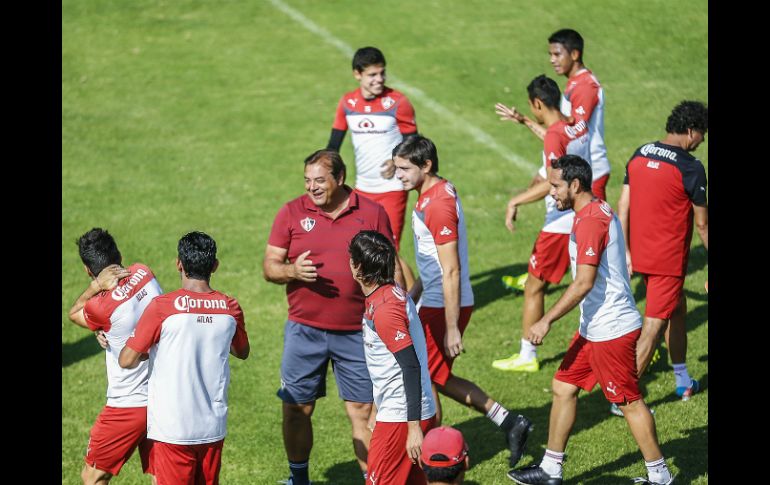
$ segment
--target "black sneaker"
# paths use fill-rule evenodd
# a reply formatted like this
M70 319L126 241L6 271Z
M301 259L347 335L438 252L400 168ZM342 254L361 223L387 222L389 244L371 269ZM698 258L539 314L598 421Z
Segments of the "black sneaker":
M506 434L506 442L511 453L509 464L510 467L515 467L518 462L521 458L524 452L529 433L534 429L533 423L527 418L522 415L518 415L514 420L513 424Z
M655 482L651 481L646 477L637 477L633 479L633 484L648 485L670 485L674 483L675 476L673 474L668 482Z
M559 477L552 477L547 473L538 465L530 465L530 466L515 470L510 470L507 474L508 477L516 483L522 485L562 485L563 480Z

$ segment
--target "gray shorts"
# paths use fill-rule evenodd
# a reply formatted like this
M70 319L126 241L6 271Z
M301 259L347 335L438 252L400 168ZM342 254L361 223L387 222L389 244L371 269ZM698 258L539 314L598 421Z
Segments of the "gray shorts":
M326 395L326 376L330 359L340 396L343 400L356 402L369 403L373 402L373 390L365 359L363 344L362 331L336 331L320 329L288 320L285 325L283 354L281 364L281 387L276 394L285 402L295 404L309 403Z

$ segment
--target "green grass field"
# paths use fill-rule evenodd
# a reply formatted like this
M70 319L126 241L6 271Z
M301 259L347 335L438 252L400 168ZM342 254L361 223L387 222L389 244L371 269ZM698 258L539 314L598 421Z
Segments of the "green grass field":
M229 425L220 480L226 484L272 484L288 475L280 429L279 370L286 305L284 288L262 280L261 261L272 220L280 205L303 192L302 159L326 144L339 96L355 86L346 49L375 44L385 52L393 87L405 89L415 107L420 132L436 141L441 158L441 174L457 184L466 212L476 310L464 340L467 352L456 361L456 373L474 381L507 407L533 417L537 425L521 465L540 459L546 442L551 378L577 325L577 310L558 321L539 353L545 367L538 374L509 374L492 369L490 362L518 350L522 297L502 289L500 276L522 273L543 218L542 202L522 208L514 236L502 225L507 198L527 185L540 162L541 144L523 127L501 122L494 113L494 102L514 104L527 113L526 84L543 72L564 87L564 77L556 77L548 62L547 37L558 28L573 27L586 38L585 62L603 83L606 99L606 139L613 170L607 198L614 207L619 195L625 163L638 145L664 137L665 120L674 105L684 99L708 100L707 1L518 2L491 0L483 2L395 1L387 3L297 0L250 2L64 0L62 8L62 484L77 484L90 428L105 400L104 357L91 334L69 323L66 312L88 282L77 254L76 237L94 226L107 228L116 238L126 263L141 261L152 267L166 291L180 285L173 262L179 237L190 230L204 230L217 240L221 264L211 286L239 298L245 314L253 352L247 361L232 360ZM708 299L703 289L708 274L707 253L695 236L687 282L690 373L705 389L686 404L674 399L674 377L664 357L643 380L647 401L655 408L659 442L680 483L708 483ZM602 392L580 394L578 418L567 451L566 484L617 484L645 473L642 459L623 419L610 416ZM329 397L319 401L314 419L315 445L311 458L311 479L317 484L361 484L353 457L348 423L330 373ZM501 435L486 418L444 398L445 423L458 427L469 441L472 465L466 484L506 484L507 455ZM113 483L147 484L134 456ZM287 4L323 31L310 29L278 7ZM354 184L354 160L348 135L342 151ZM414 261L409 222L402 243L407 260ZM566 286L568 277L547 295L546 306L553 304ZM640 309L645 308L641 281L632 279ZM695 154L708 165L708 141Z

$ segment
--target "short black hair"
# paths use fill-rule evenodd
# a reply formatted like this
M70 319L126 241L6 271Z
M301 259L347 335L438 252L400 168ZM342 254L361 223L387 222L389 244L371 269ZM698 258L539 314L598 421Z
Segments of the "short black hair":
M708 107L703 103L699 101L686 101L681 102L673 109L666 122L666 132L673 134L686 134L689 128L704 133L708 130Z
M357 71L361 72L371 65L376 65L380 64L384 66L386 65L386 61L384 55L378 48L369 46L360 48L355 53L352 62L352 68Z
M76 242L79 249L79 254L82 261L92 274L93 276L97 276L103 269L112 264L121 264L122 260L122 256L113 237L106 230L99 228L94 228L81 236Z
M430 173L435 174L439 171L439 161L436 146L431 140L418 134L408 137L392 149L392 158L398 157L407 159L412 163L421 168L427 164L427 160L433 161Z
M572 29L562 29L553 33L548 39L549 44L552 43L561 43L570 54L574 50L578 50L580 54L577 61L581 63L584 50L584 41L581 35L576 31Z
M554 109L558 109L561 101L561 94L558 85L555 80L546 77L543 73L532 80L527 87L528 94L530 101L538 99L544 103L549 108Z
M576 178L579 182L580 186L583 191L590 192L592 184L592 172L590 163L579 156L569 154L560 157L552 163L552 169L558 169L562 170L561 178L569 184Z
M359 268L357 276L367 285L374 285L393 284L395 271L396 251L392 242L382 234L374 230L359 231L349 244L348 251L353 264Z
M320 149L316 151L308 156L304 161L304 166L306 167L313 164L323 162L327 163L335 180L339 179L341 173L343 184L346 176L346 166L340 154L333 150Z
M429 481L450 482L458 477L465 469L465 460L464 460L451 466L441 467L430 466L421 461L421 466L428 480ZM450 460L445 454L435 454L430 457L430 460L443 461L449 462Z
M217 261L216 256L217 250L216 243L212 237L202 232L194 231L183 236L178 243L178 257L188 278L208 281Z

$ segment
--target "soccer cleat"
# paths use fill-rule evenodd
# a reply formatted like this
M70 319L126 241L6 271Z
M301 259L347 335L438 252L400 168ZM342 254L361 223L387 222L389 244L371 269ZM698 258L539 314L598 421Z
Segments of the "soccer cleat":
M623 412L616 403L611 403L610 410L611 414L621 417L625 416L624 415ZM655 414L655 410L651 408L649 408L650 412L654 417Z
M637 477L633 479L633 483L637 484L646 485L670 485L674 483L675 476L673 474L670 479L666 482L654 482L650 480L646 477Z
M693 394L697 393L699 390L699 383L696 379L691 379L691 385L688 387L681 386L676 388L676 392L677 396L681 397L681 401L687 401L691 398Z
M524 452L529 433L534 429L534 425L532 421L522 415L518 415L514 420L512 427L506 432L506 442L511 453L509 460L509 466L514 467L521 458Z
M508 358L493 361L492 366L498 370L509 371L530 372L534 372L538 371L540 367L537 358L527 361L523 360L518 352L517 353Z
M659 361L661 356L660 353L659 348L656 347L653 354L649 364L647 368L647 372L651 372L651 368Z
M504 287L509 290L513 290L524 291L528 273L524 273L524 274L517 276L506 275L502 276L501 280Z
M562 485L563 479L559 477L552 477L547 473L538 465L530 465L530 466L515 470L510 470L507 474L508 477L516 483L522 485Z

